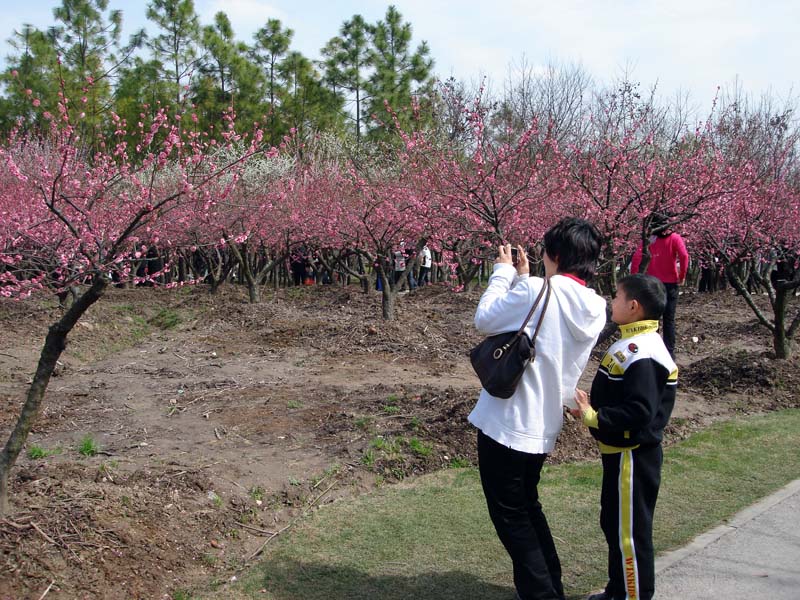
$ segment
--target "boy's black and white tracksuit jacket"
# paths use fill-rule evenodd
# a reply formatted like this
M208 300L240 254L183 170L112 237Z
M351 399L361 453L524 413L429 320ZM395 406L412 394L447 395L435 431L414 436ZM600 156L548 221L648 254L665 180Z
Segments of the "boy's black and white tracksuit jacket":
M622 337L609 348L602 361L591 388L591 405L594 410L583 416L592 434L600 443L601 451L644 445L659 444L675 403L678 370L657 331L658 321L641 321L620 326Z
M583 420L600 444L603 467L603 479L601 497L601 524L608 546L608 581L605 592L611 600L652 600L655 589L654 556L652 540L652 521L660 484L662 456L661 443L664 430L675 404L678 370L658 333L658 321L641 321L621 326L622 338L609 348L593 381L591 393L591 409L584 414Z

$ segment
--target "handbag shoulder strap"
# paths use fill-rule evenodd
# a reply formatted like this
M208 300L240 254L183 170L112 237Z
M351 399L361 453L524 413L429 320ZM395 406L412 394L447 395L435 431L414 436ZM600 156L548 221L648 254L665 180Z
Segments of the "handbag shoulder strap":
M538 322L535 334L533 339L534 339L541 325L541 321L548 302L549 302L550 288L549 280L545 279L542 287L534 303L516 335L517 337L521 336L545 293L547 294L547 297L544 308Z
M551 286L549 280L545 280L545 285L547 289L544 305L540 314L535 330L531 339L531 345L534 345L539 332L541 328L544 316L548 306L551 294Z

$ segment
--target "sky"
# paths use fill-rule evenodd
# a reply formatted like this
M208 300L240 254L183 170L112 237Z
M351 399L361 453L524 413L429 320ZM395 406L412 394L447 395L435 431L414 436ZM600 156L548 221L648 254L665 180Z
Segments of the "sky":
M397 0L393 3L412 26L414 43L428 41L435 64L435 73L443 79L451 76L467 82L478 82L487 76L490 88L499 91L512 70L523 61L536 70L548 63L579 64L598 81L606 84L626 73L647 88L657 84L658 96L667 97L688 92L697 107L710 106L719 86L730 87L736 83L755 98L766 92L783 101L800 93L800 2L794 0L485 0ZM227 12L239 40L251 43L253 33L271 18L277 18L295 31L293 47L312 59L319 58L319 51L350 17L359 13L370 23L384 17L389 2L373 0L194 0L202 24L210 24L216 11ZM0 57L10 53L7 41L24 22L44 29L53 24L52 10L61 0L5 0L0 17ZM110 8L123 10L126 37L137 28L156 29L145 19L146 0L109 0Z

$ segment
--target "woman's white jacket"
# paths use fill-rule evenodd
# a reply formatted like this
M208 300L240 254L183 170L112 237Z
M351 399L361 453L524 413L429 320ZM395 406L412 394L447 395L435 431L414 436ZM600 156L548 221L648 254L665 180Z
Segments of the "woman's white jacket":
M572 406L575 388L593 347L606 322L606 301L592 290L567 276L555 275L550 278L552 293L535 346L536 358L527 368L514 395L506 399L497 398L482 389L477 403L468 420L490 438L510 448L528 453L551 453L562 426L564 404ZM515 268L508 264L496 264L486 290L479 301L474 320L476 328L486 336L519 329L545 281L538 277L518 277ZM541 312L541 305L528 322L527 333L531 336Z

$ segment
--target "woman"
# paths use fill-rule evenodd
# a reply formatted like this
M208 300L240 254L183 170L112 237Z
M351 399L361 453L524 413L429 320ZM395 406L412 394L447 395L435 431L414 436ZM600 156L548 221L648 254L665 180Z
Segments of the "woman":
M586 280L593 274L601 245L600 233L589 222L578 218L564 218L544 235L545 278L549 280L552 292L536 342L536 358L527 368L514 394L508 399L495 398L484 389L468 420L478 428L479 471L490 515L498 535L512 559L516 592L522 600L555 600L564 598L559 558L539 500L537 487L543 462L553 449L562 424L564 402L571 403L578 380L596 340L605 323L606 301L586 286ZM529 276L529 265L524 249L518 245L518 264L513 267L511 245L502 245L486 290L479 302L475 317L476 328L487 336L519 329L546 280ZM538 321L542 308L538 308L528 323L529 333Z
M647 266L646 274L654 276L664 283L667 293L667 305L663 314L663 341L673 359L675 358L676 335L675 320L676 310L679 293L678 287L684 283L689 265L689 256L683 238L669 228L666 216L656 212L651 218L651 228L655 233L650 237L649 244L650 261ZM632 257L631 274L639 273L643 252L643 248L641 243Z

